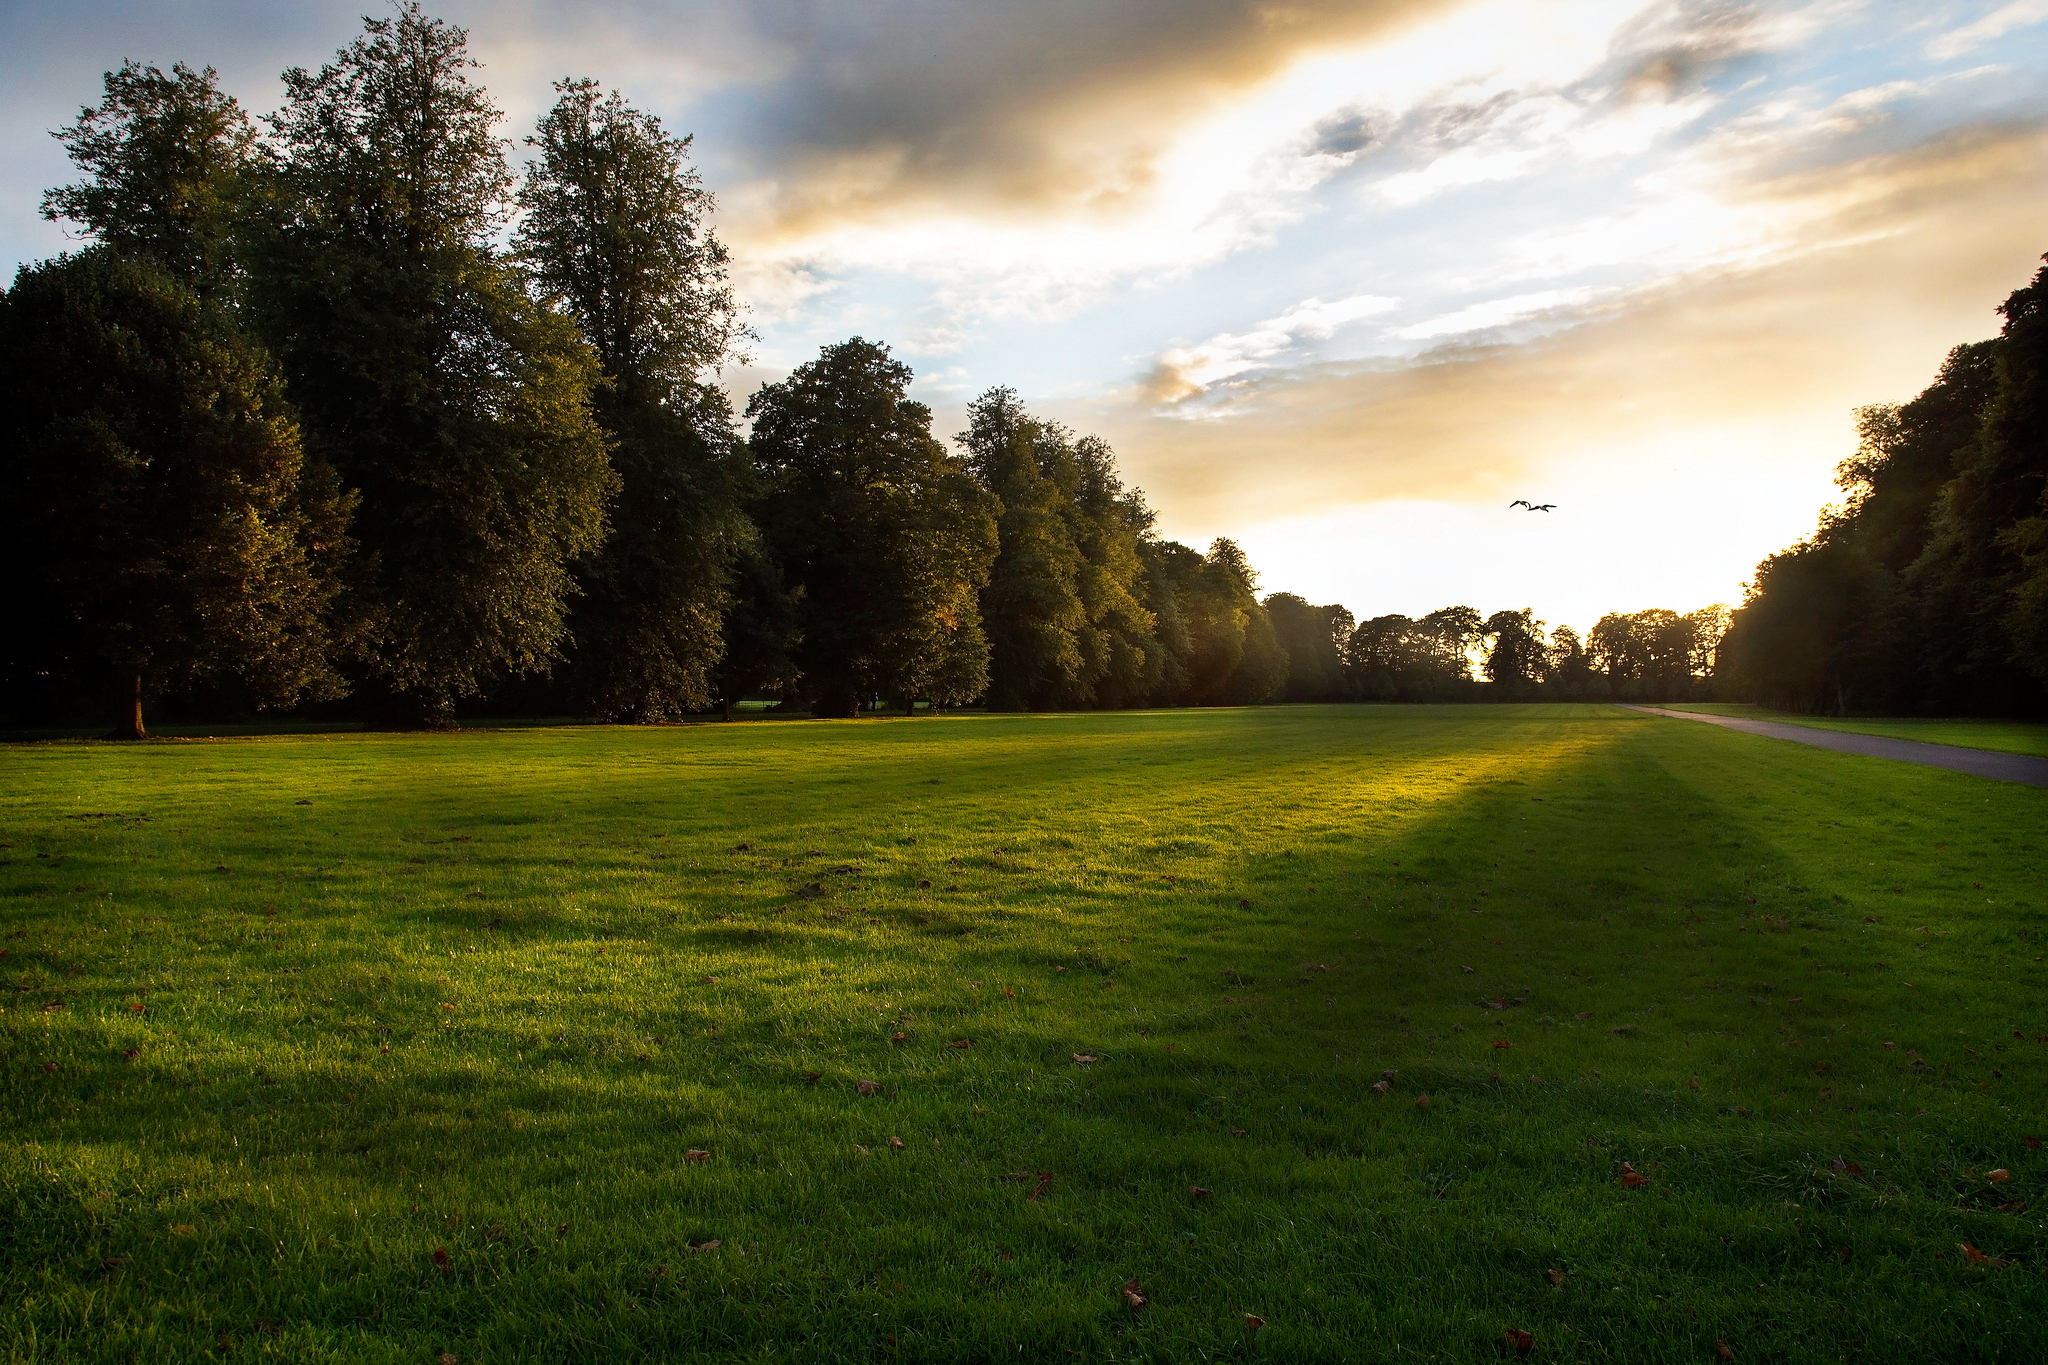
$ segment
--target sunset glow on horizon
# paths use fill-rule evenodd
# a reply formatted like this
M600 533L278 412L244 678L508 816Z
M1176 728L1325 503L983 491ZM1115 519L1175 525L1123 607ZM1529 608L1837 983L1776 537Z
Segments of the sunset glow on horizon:
M1007 384L1034 410L1108 439L1174 539L1237 538L1270 589L1375 614L1463 603L1584 627L1604 611L1735 602L1758 559L1809 532L1855 442L1854 407L1911 398L1952 346L1997 332L1996 308L2048 246L2048 3L1963 3L1430 0L1142 0L1048 5L597 0L571 9L451 1L431 9L466 28L515 142L531 128L557 76L589 75L690 134L758 337L752 364L726 373L736 399L853 334L892 344L949 434L976 393ZM71 170L51 138L123 59L212 66L251 110L275 107L281 68L319 60L359 27L360 0L289 7L91 0L0 17L7 145L0 253L18 265L69 245L35 204ZM1516 497L1558 504L1554 514L1508 508Z

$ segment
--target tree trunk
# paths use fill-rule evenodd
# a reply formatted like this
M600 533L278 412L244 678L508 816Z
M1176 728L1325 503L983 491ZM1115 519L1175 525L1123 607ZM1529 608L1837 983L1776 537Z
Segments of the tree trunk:
M143 714L142 676L138 673L131 675L126 707L126 719L110 733L107 738L117 740L140 740L148 738Z

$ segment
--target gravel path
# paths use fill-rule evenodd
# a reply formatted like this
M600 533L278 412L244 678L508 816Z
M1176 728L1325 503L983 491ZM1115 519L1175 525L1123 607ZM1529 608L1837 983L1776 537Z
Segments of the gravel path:
M1988 778L2048 787L2048 758L1899 739L1774 722L1679 711L1654 706L1630 705L1627 709L1684 720L1706 723L1744 732L1840 751L1948 769Z

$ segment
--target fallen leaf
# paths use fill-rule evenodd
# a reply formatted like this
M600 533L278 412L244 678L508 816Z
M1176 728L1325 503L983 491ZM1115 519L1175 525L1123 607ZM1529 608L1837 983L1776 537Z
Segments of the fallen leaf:
M1535 1339L1532 1333L1525 1330L1513 1327L1506 1329L1506 1337L1517 1353L1523 1355L1531 1353L1535 1347Z
M2026 1206L2025 1201L2008 1201L1998 1205L1996 1210L2002 1213L2016 1213L2024 1211Z
M454 1352L443 1352L437 1358L437 1365L459 1365L459 1358Z
M1098 1059L1095 1055L1083 1053L1072 1054L1073 1061L1077 1064L1085 1065L1095 1063Z
M2023 1146L2029 1150L2040 1150L2043 1144L2041 1139L2037 1136L2023 1136L2022 1139Z
M1696 1091L1702 1088L1698 1078L1695 1076L1690 1078L1688 1084L1689 1088Z
M1724 1339L1719 1339L1717 1343L1717 1357L1722 1360L1731 1361L1735 1359L1735 1354Z
M1037 1175L1037 1182L1033 1189L1027 1197L1028 1202L1038 1202L1044 1194L1052 1178L1052 1173L1047 1171L1039 1171Z
M558 1237L566 1236L570 1230L571 1225L567 1222L563 1222L558 1225L557 1234Z
M1593 1011L1584 1011L1573 1014L1575 1020L1583 1020L1591 1018L1593 1014Z
M889 1147L894 1150L903 1150L905 1146L904 1142L900 1137L892 1135L888 1140Z
M125 1060L134 1061L139 1055L139 1049L135 1048L129 1048L122 1051L121 1055Z
M686 1161L700 1164L707 1162L711 1154L708 1150L700 1149L687 1149L684 1155Z
M855 1150L864 1157L873 1155L868 1148L859 1144L855 1144Z
M1232 1126L1228 1130L1231 1136L1236 1137L1243 1137L1247 1135L1247 1131L1244 1128Z
M1968 1242L1958 1243L1958 1248L1968 1263L1975 1265L1984 1265L1996 1268L2006 1268L2010 1262L1991 1257Z
M1993 1183L2004 1183L2010 1179L2010 1172L2002 1167L1986 1173L1985 1179Z
M1265 1320L1260 1316L1246 1312L1243 1316L1248 1331L1254 1334L1265 1325Z
M815 1085L818 1080L821 1079L821 1073L812 1071L804 1073L803 1080L804 1085Z
M971 1040L965 1039L958 1039L953 1041L948 1045L952 1048L958 1050L966 1050L972 1046Z
M1863 1172L1859 1164L1847 1161L1837 1156L1831 1164L1837 1172L1854 1176L1860 1176Z
M723 1242L719 1239L711 1239L701 1243L692 1245L691 1250L695 1253L707 1253L719 1249Z
M1426 1093L1419 1096L1415 1103L1415 1107L1420 1111L1426 1112L1430 1107L1431 1103L1430 1097Z
M1016 993L1012 987L1005 986L1002 991L1006 997L1015 997Z
M1148 1301L1141 1288L1137 1279L1133 1278L1124 1283L1122 1290L1123 1297L1130 1308L1135 1311L1145 1308Z
M1637 1188L1649 1184L1649 1178L1635 1171L1629 1163L1623 1163L1622 1172L1619 1183L1625 1188Z
M1390 1090L1390 1084L1384 1079L1373 1084L1370 1088L1373 1093L1384 1095Z
M1461 973L1466 974L1476 974L1476 969L1461 964L1460 969Z
M132 1012L137 1013L141 1013L145 1012L145 1005L141 1002L132 1002L129 1007Z
M1396 1071L1393 1069L1385 1069L1381 1074L1381 1079L1390 1082L1396 1077Z
M432 1259L437 1267L446 1270L450 1264L450 1255L445 1247L437 1246L432 1253Z
M910 1035L907 1032L899 1031L892 1035L891 1039L892 1043L900 1044L907 1041Z
M451 1011L456 1008L454 1004L447 1002L442 1002L440 1008Z
M871 1080L860 1080L856 1082L858 1093L862 1095L872 1095L878 1092L880 1088L879 1084Z
M718 983L719 977L712 975L705 976L705 984L709 985Z
M1545 1272L1545 1279L1554 1286L1561 1287L1567 1282L1567 1275L1559 1269L1550 1269Z
M188 1236L194 1235L196 1231L194 1225L184 1224L170 1225L169 1231L175 1235Z
M1853 1255L1852 1249L1846 1246L1842 1246L1835 1249L1834 1253L1838 1260L1847 1265L1852 1259Z
M1191 1198L1197 1200L1211 1196L1214 1191L1208 1188L1199 1186L1190 1186L1188 1192Z
M1512 1047L1511 1041L1504 1039L1497 1039L1492 1042L1492 1049L1508 1049Z

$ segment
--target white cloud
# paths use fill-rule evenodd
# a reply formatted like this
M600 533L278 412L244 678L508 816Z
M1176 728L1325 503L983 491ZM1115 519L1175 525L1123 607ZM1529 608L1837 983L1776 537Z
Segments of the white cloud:
M1312 297L1241 333L1222 333L1192 347L1167 349L1159 358L1162 398L1176 399L1263 366L1296 347L1300 338L1327 339L1349 324L1398 308L1400 300L1378 295L1362 294L1327 303Z
M1926 45L1927 54L1937 60L1950 60L1974 48L2015 30L2048 20L2048 0L2012 0L2014 1L1972 23L1938 36Z
M1391 334L1405 340L1418 341L1491 330L1545 315L1575 310L1596 299L1616 292L1612 288L1576 287L1535 292L1476 303L1454 312L1394 330Z

